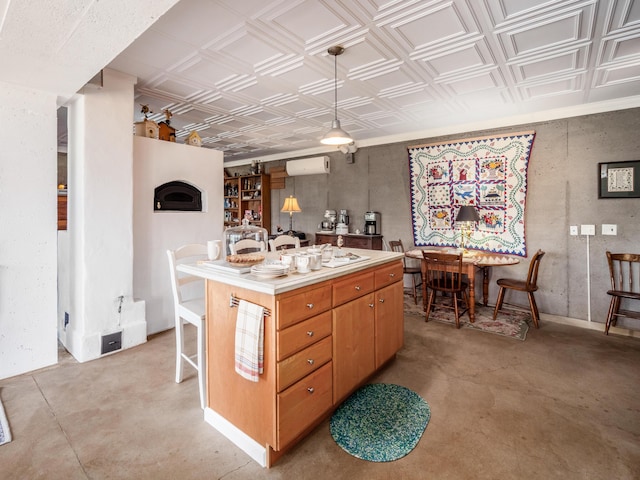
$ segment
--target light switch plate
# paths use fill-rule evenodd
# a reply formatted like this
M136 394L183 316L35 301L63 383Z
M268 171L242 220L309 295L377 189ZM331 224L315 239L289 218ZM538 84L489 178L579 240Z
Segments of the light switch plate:
M570 226L570 235L575 236L579 235L578 234L578 227L577 225L574 225Z
M595 225L581 225L580 234L583 235L595 235Z
M601 228L602 234L603 235L617 235L617 225L615 224L602 224Z

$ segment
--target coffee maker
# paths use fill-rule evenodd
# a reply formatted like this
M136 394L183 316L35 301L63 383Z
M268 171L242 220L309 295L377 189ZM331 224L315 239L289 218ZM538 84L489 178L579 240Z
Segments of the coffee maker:
M349 233L349 216L346 209L341 209L338 214L336 228L336 234L340 234L344 235Z
M380 222L380 213L376 212L369 211L365 213L365 222L364 233L367 235L379 235L381 231Z

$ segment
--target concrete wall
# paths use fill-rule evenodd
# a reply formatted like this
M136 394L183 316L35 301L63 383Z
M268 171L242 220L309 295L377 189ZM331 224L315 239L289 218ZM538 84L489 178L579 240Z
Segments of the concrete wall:
M294 229L310 233L315 232L325 209L348 208L352 228L362 228L364 211L373 210L381 213L382 232L386 239L401 239L406 246L413 242L410 208L409 176L407 146L535 129L536 136L530 160L526 218L526 238L529 256L539 248L547 252L542 262L539 281L540 290L536 295L541 312L571 318L605 322L609 301L606 291L609 287L605 250L639 252L640 222L638 218L640 199L597 199L598 163L640 159L640 108L620 111L433 138L424 138L409 142L362 148L355 153L355 163L347 165L345 155L339 152L331 153L331 174L286 178L286 189L272 191L272 230L279 224L286 228L288 217L279 211L286 196L296 194L303 213L294 215ZM525 277L529 263L527 258L519 266L493 268L489 301L494 301L497 294L495 279L505 276ZM597 224L597 236L589 238L589 252L586 237L569 235L569 225ZM618 236L600 236L600 226L604 223L618 224ZM516 292L507 296L508 302L527 306L526 296ZM591 295L590 310L587 292L587 261L589 266ZM283 165L284 161L266 163L267 173L272 166Z

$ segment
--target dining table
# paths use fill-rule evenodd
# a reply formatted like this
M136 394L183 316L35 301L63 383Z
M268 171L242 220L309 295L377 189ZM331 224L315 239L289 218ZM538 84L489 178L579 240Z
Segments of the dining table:
M474 250L465 250L463 253L463 271L467 276L469 283L469 315L471 324L475 321L475 285L476 271L480 272L482 276L482 289L483 295L482 304L487 307L488 301L488 296L489 276L491 267L500 266L507 266L519 264L521 259L517 256L505 254L485 252ZM405 252L405 257L421 260L421 266L423 277L425 273L425 262L423 262L423 251L439 253L460 253L460 249L445 247L436 247L428 246L411 249Z

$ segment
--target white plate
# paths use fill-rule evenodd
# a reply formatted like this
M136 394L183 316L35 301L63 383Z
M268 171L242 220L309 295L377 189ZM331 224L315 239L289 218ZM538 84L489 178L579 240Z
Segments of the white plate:
M260 265L256 265L251 268L251 273L257 276L264 278L274 278L288 274L288 270L286 266L277 264L262 264Z

